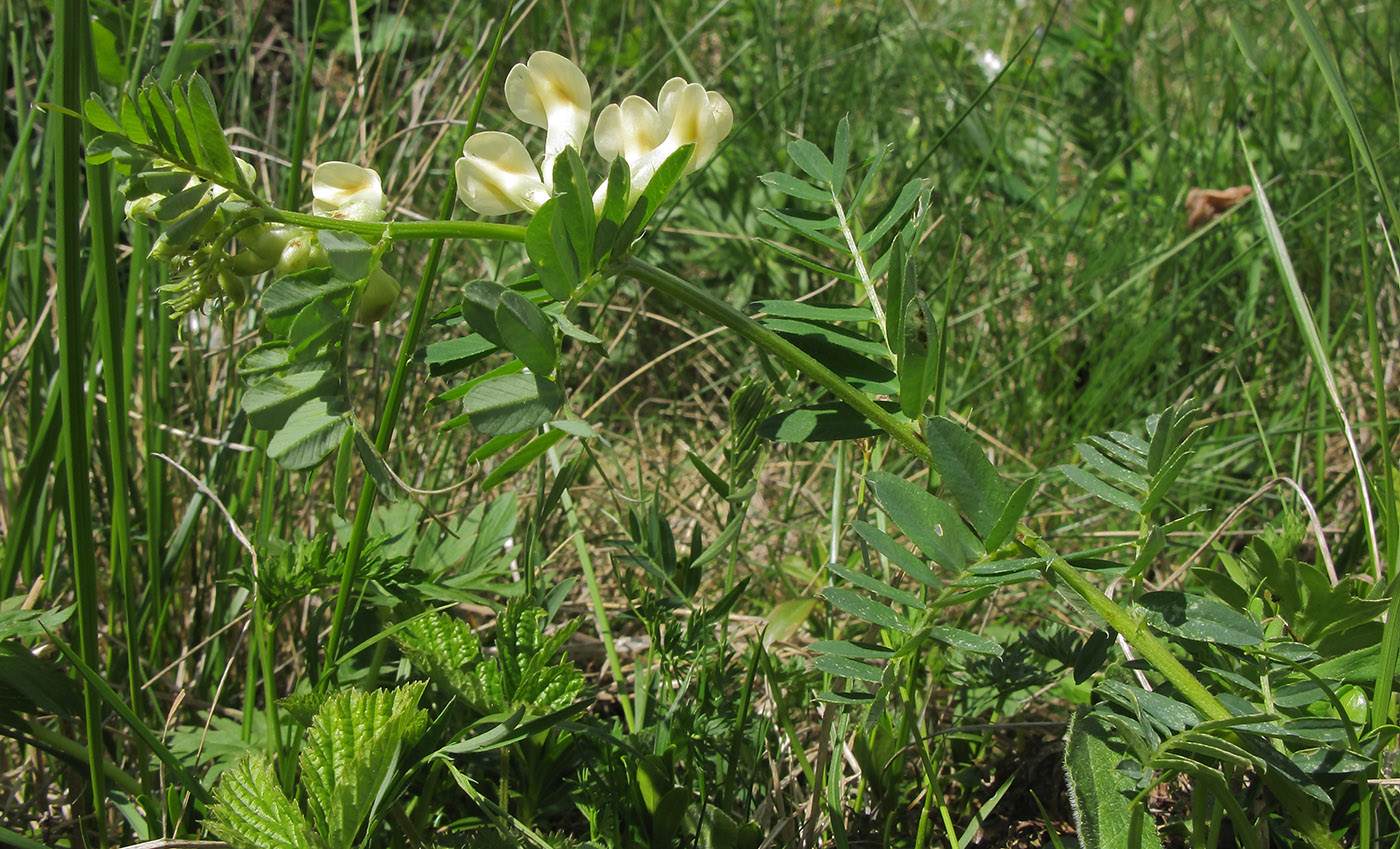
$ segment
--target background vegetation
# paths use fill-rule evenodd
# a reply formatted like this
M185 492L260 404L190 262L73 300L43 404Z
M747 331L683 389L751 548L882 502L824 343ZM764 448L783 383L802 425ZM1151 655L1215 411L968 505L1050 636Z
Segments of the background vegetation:
M912 182L929 193L903 239L942 336L934 411L967 426L1010 490L1039 473L1024 522L1121 598L1164 589L1213 600L1302 654L1154 624L1237 713L1286 730L1255 731L1317 791L1323 829L1347 846L1394 838L1388 669L1378 651L1397 536L1386 421L1399 341L1389 189L1397 173L1396 4L1030 2L530 3L511 12L492 77L482 80L504 10L497 3L270 0L213 4L92 3L90 30L40 3L3 3L0 244L0 731L0 842L14 846L120 844L197 835L270 844L862 846L1127 845L1155 822L1166 845L1319 845L1263 787L1264 757L1245 743L1154 714L1143 667L1061 582L1001 571L974 593L966 575L939 575L955 596L909 578L852 521L918 544L876 473L914 479L919 469L884 436L829 442L755 440L766 415L824 399L816 384L693 310L622 276L593 289L574 317L601 345L566 344L560 383L592 436L570 436L516 471L439 396L503 359L457 374L432 346L463 335L446 317L426 327L387 463L419 495L376 506L339 657L324 654L363 470L286 472L266 457L267 434L249 427L236 363L263 332L259 302L172 321L158 299L169 268L147 258L155 233L119 214L82 205L55 111L66 75L104 100L198 72L211 84L233 152L253 163L270 201L300 211L314 164L340 158L378 169L397 221L436 218L477 92L488 89L479 127L521 132L498 93L508 66L543 48L575 58L601 105L681 75L725 94L737 120L718 157L681 185L638 254L743 310L755 302L859 303L850 256L799 235L831 209L782 194L769 171L804 176L787 151L800 138L830 153L846 120L854 184L882 156L851 216L868 231ZM1191 451L1155 518L1106 501L1059 464L1105 469L1075 446L1112 431L1150 442L1174 411L1197 410L1172 437ZM406 286L394 313L348 337L354 414L374 433L430 246L400 241L386 265ZM962 637L910 648L894 626L820 594L854 571L915 595ZM517 283L532 270L516 246L449 240L436 274L433 313L453 307L472 279ZM321 835L241 832L236 792L211 795L221 778L255 798L275 785ZM1081 733L1079 776L1117 772L1123 784L1065 794L1066 723L1106 703L1140 722ZM1251 184L1250 162L1264 192L1196 230L1187 227L1187 192ZM379 727L362 774L316 762L339 720L352 736ZM904 651L895 682L832 662L834 644ZM92 68L57 62L66 26L91 39Z

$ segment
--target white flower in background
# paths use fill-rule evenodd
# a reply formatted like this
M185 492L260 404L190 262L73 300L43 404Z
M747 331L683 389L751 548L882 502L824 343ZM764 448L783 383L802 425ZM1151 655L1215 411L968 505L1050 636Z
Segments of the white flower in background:
M988 81L994 80L1004 69L1004 63L999 54L990 49L981 50L969 42L965 48L973 54L975 63L980 67Z
M540 174L524 145L517 138L505 133L490 131L473 134L465 143L462 156L454 163L459 198L480 215L500 215L525 210L533 213L550 198L550 189L541 179Z
M704 90L702 85L674 77L665 83L660 92L655 110L642 98L630 96L621 105L613 104L601 111L595 133L595 144L602 155L610 160L620 155L628 162L631 174L631 193L634 199L651 180L662 163L684 145L695 144L691 158L682 174L693 173L712 158L733 125L732 109L721 94ZM606 183L594 196L595 206L600 205L606 195Z
M332 161L319 164L312 177L313 213L323 216L355 221L381 221L385 215L386 203L379 175L375 171L342 161Z
M582 71L569 59L548 50L532 53L527 62L515 65L507 76L505 90L507 103L514 115L523 122L546 130L545 154L540 169L545 185L552 188L554 162L567 146L579 151L590 120L592 101L588 82Z

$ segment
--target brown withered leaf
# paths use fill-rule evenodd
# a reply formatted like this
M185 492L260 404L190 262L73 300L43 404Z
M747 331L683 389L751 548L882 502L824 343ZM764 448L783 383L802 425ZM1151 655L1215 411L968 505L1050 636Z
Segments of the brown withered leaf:
M1195 230L1207 224L1229 209L1252 195L1252 187L1246 185L1225 189L1213 189L1191 188L1188 192L1185 203L1188 215L1187 226L1189 230Z

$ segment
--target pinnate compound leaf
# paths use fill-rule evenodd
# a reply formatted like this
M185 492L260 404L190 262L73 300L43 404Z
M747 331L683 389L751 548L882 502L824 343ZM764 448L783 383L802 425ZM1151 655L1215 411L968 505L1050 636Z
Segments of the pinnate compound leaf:
M396 690L357 691L349 690L334 694L325 701L313 722L301 753L300 764L311 819L328 847L353 847L356 835L372 811L383 786L391 778L402 750L413 743L427 725L427 713L416 708L427 682L416 682Z
M258 754L244 758L224 773L214 793L216 803L211 807L205 824L214 835L235 849L317 849L319 841L313 842L305 816L280 788L270 763L264 755Z

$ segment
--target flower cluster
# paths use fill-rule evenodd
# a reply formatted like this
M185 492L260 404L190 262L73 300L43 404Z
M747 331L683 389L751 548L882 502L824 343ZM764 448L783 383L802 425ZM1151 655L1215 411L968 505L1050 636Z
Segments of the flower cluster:
M507 104L517 119L546 131L545 154L538 168L522 142L507 133L487 131L470 136L455 166L459 198L480 215L498 215L521 211L535 212L552 196L554 162L567 146L580 151L591 115L592 97L586 78L573 62L557 54L541 50L513 68L504 84ZM609 104L599 114L593 138L598 152L609 161L621 156L628 164L631 176L630 197L633 202L668 156L689 143L696 147L684 173L691 173L706 164L733 127L733 112L723 96L677 77L663 84L655 105L636 95L628 96L619 104ZM606 193L606 183L594 194L594 205L600 209Z

